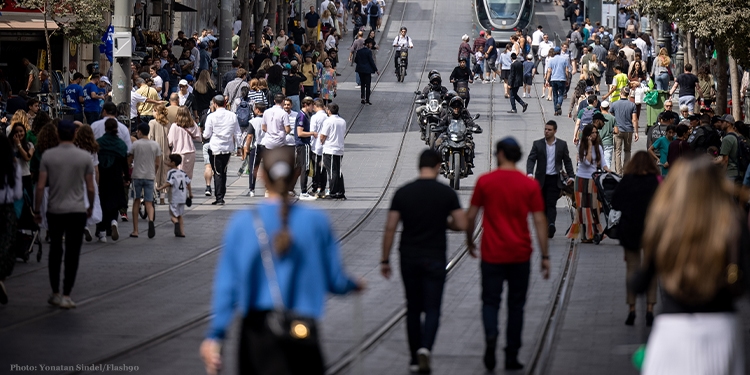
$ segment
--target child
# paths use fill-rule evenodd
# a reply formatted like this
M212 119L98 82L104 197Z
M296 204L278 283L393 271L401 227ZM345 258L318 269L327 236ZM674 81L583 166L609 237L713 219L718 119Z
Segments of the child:
M484 77L483 73L484 59L484 47L479 45L478 50L475 54L476 63L474 64L475 74L474 80L479 80L483 77Z
M170 154L167 165L170 169L167 175L167 181L157 189L162 190L171 187L170 192L171 196L169 200L170 208L169 208L171 219L175 226L174 232L176 237L185 237L183 215L186 203L192 201L191 183L190 179L183 171L176 168L182 163L182 156L178 154ZM187 188L187 194L184 192Z

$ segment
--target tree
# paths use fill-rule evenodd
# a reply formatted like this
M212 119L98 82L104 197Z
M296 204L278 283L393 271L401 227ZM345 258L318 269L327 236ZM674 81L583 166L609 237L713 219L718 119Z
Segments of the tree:
M656 14L661 19L676 22L683 31L687 31L697 38L704 41L713 41L717 51L718 73L717 80L719 88L717 92L717 106L722 112L727 103L727 92L728 80L727 73L728 60L730 56L740 65L750 68L750 23L745 19L750 12L750 1L744 0L714 0L710 2L699 0L638 0L638 5L642 11L648 14ZM734 84L732 90L740 90Z
M107 20L105 18L106 10L110 10L112 5L110 0L17 0L17 6L25 8L38 10L43 14L45 31L45 37L47 45L47 62L48 70L51 64L50 32L48 26L48 21L55 22L69 41L75 44L99 43L101 35L105 29Z

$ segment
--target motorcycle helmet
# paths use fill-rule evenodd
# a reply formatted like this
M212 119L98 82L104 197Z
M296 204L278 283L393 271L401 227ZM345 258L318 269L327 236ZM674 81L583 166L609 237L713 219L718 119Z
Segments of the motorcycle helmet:
M433 76L431 75L436 74L440 75L439 71L432 69L434 70L432 70L428 73L428 77Z
M464 108L464 104L463 99L457 96L456 96L449 100L449 107L453 109L457 108L461 110Z
M436 73L429 76L429 82L434 86L441 86L442 80L442 79L439 73Z
M458 97L458 93L456 91L452 90L451 90L447 92L445 96L445 101L449 104L454 97Z

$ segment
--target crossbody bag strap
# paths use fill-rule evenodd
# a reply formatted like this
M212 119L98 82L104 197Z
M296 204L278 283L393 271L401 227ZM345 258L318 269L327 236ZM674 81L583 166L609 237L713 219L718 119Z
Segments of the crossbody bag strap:
M283 300L280 288L274 266L273 256L270 241L262 221L256 209L251 209L251 215L253 218L258 244L260 248L260 253L265 274L267 278L273 303L275 309L281 311L285 310L285 306Z

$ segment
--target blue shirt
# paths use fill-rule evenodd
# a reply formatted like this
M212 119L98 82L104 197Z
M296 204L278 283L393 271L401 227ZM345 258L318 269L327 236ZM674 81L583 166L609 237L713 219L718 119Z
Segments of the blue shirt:
M311 136L303 137L299 137L297 131L298 127L302 127L305 132L310 132L310 117L304 111L300 111L296 119L296 123L293 130L295 138L295 145L298 146L309 145L311 142Z
M84 112L97 112L97 113L101 112L100 101L98 98L94 100L91 96L91 92L99 94L100 90L96 83L89 82L84 88L85 95L84 108Z
M511 63L512 65L513 61L511 58L511 53L512 52L508 51L503 53L500 56L501 70L510 70L511 68Z
M295 204L290 208L288 225L292 239L292 245L286 254L280 257L274 254L274 266L285 306L300 315L318 319L322 316L327 292L339 294L344 294L357 288L355 282L345 274L342 266L339 247L326 214L321 210L301 204ZM233 215L227 226L215 277L212 304L213 318L206 337L223 340L236 310L244 316L249 311L264 311L273 309L274 305L260 255L260 248L256 237L251 210L242 210ZM271 243L281 227L279 201L267 201L259 205L256 212L263 222Z
M76 114L81 113L83 110L82 105L79 101L79 97L86 97L83 88L79 85L74 83L65 88L65 101L66 105L74 109Z
M569 59L566 55L557 55L550 60L548 69L553 70L549 81L566 81L567 79L566 72L572 69L570 64Z
M485 47L484 51L488 54L488 58L492 58L497 56L497 50L494 38L492 37L491 37L487 39L485 43ZM492 46L493 47L491 51L488 49Z

